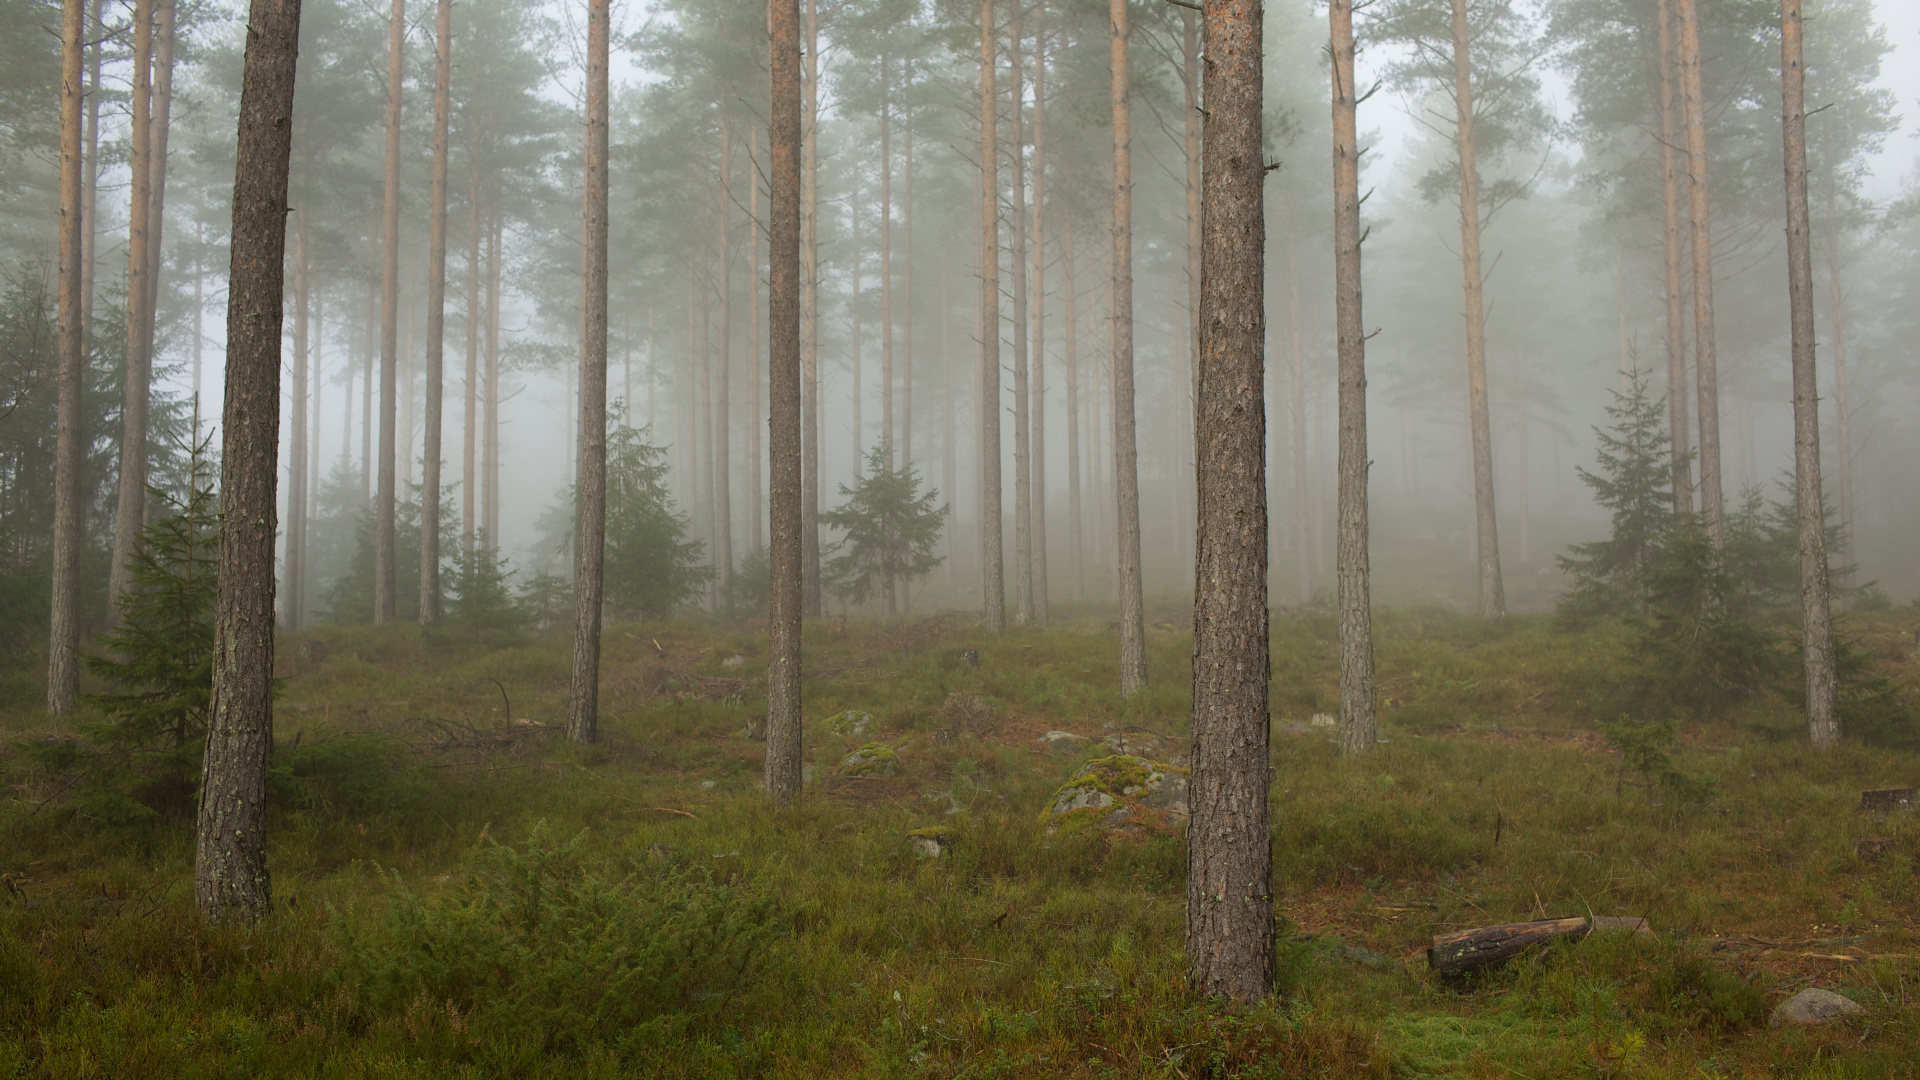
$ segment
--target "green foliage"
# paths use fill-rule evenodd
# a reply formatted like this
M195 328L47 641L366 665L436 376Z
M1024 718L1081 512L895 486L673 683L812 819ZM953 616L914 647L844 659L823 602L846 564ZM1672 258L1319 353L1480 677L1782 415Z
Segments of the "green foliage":
M489 1032L489 1039L542 1052L615 1042L647 1027L656 1041L721 1008L776 956L780 945L779 913L767 889L738 879L721 881L706 871L641 864L612 869L594 866L583 857L582 834L563 844L551 843L541 822L518 848L483 839L459 884L441 896L421 898L392 875L386 916L357 931L351 919L338 919L343 983L362 1008L373 1014L389 1013L421 998L459 1010Z
M608 434L606 547L603 586L606 603L621 616L639 619L665 619L695 597L712 577L713 568L701 565L705 550L704 541L686 539L687 518L676 510L666 482L668 473L664 449L645 442L646 432L618 423Z
M769 550L763 546L756 546L747 552L736 567L727 585L725 603L729 616L736 619L747 619L765 616L769 609L771 588Z
M1595 618L1643 613L1647 605L1645 570L1673 521L1672 468L1664 415L1665 401L1649 397L1646 374L1636 366L1631 372L1626 393L1615 391L1606 412L1613 422L1607 429L1595 427L1599 473L1577 468L1580 479L1594 492L1595 501L1611 513L1612 534L1604 540L1572 545L1569 554L1555 560L1574 585L1559 603L1558 614L1571 627Z
M519 592L519 602L528 619L536 629L546 630L565 621L573 611L574 587L570 577L547 570L539 570L527 577Z
M1714 787L1710 779L1685 772L1674 762L1673 753L1677 743L1677 722L1671 719L1641 721L1629 716L1623 716L1616 721L1601 724L1608 743L1622 755L1622 782L1627 771L1637 775L1646 784L1667 791L1684 804L1704 802L1714 794Z
M1702 521L1688 516L1668 532L1652 555L1644 573L1648 615L1630 620L1637 668L1626 676L1636 712L1649 714L1676 709L1696 717L1720 716L1738 704L1778 686L1789 657L1777 631L1751 618L1755 588L1729 568L1727 556L1714 548ZM1735 519L1728 519L1729 548L1734 547Z
M885 441L868 452L866 470L852 489L840 484L843 505L820 514L821 522L845 535L826 549L837 553L823 568L835 594L861 605L877 594L884 595L890 612L896 608L896 590L930 574L944 559L933 554L950 508L935 505L940 493L933 489L921 495L918 471L903 460L896 469L891 462L895 454Z
M524 636L530 624L529 613L515 597L511 588L512 570L497 549L487 545L485 533L480 532L470 552L462 545L456 545L452 555L453 573L443 579L448 589L441 625L435 628L436 637L452 637L462 640L495 645L517 644Z

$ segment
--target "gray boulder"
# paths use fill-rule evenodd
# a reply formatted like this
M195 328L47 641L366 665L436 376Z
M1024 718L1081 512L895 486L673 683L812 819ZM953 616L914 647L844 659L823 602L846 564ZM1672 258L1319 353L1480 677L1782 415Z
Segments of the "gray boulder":
M1804 1024L1819 1024L1844 1015L1859 1014L1867 1011L1861 1004L1834 992L1817 988L1810 988L1800 992L1779 1005L1772 1014L1770 1025L1776 1027L1787 1023Z

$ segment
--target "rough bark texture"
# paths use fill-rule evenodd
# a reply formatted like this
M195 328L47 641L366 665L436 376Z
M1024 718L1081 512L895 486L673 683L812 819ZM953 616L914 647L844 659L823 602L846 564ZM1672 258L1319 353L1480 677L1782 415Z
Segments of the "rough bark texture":
M1131 174L1127 0L1110 0L1110 65L1113 148L1111 299L1110 303L1113 400L1113 452L1116 519L1116 566L1120 608L1120 686L1123 697L1144 689L1146 677L1134 380L1134 340L1132 289Z
M277 454L279 433L282 309L291 126L301 0L253 0L249 11L239 113L232 220L222 461L222 508L210 719L205 745L197 834L195 897L201 915L211 922L258 919L270 908L271 892L266 859L266 777L272 738Z
M1045 302L1045 220L1044 215L1046 46L1042 18L1045 6L1035 6L1035 20L1033 120L1031 275L1030 302L1032 337L1029 389L1030 437L1029 449L1031 570L1033 617L1037 625L1045 627L1050 622L1047 539L1046 406Z
M392 0L390 11L382 246L379 431L375 520L374 624L391 623L396 612L396 476L399 272L399 238L401 114L405 27L405 0Z
M801 786L802 683L801 678L802 577L801 346L801 145L802 138L799 13L796 0L774 0L771 6L771 98L769 116L769 350L770 385L769 458L770 587L767 745L764 782L770 797L781 806L797 800Z
M583 233L586 268L582 324L583 336L580 378L576 524L574 643L566 733L574 743L590 743L596 739L602 613L607 491L607 439L608 261L609 234L608 195L610 0L589 0L584 163L585 206Z
M1371 632L1365 336L1362 308L1360 197L1358 187L1357 94L1351 0L1332 0L1330 7L1331 43L1336 335L1338 355L1338 485L1336 567L1340 662L1340 709L1338 734L1343 752L1350 755L1370 754L1377 741L1374 652Z
M151 69L153 0L135 0L133 15L130 156L130 211L128 231L127 328L119 482L109 588L110 600L125 591L144 520L147 465L147 435L151 365L144 349L144 314L149 287L150 262L147 252L151 206ZM109 606L110 620L118 609Z
M1267 585L1268 532L1265 463L1263 212L1261 5L1257 0L1208 0L1205 11L1206 109L1203 152L1201 343L1196 443L1198 499L1194 632L1191 808L1186 939L1190 986L1196 993L1251 1004L1264 999L1273 978L1274 953L1269 822L1269 621Z
M1451 932L1434 936L1428 951L1430 967L1444 974L1455 974L1504 962L1531 947L1560 939L1578 940L1595 931L1651 934L1646 919L1638 917L1577 916L1501 925Z
M426 326L425 410L423 436L419 596L419 619L425 626L439 622L441 614L440 568L441 552L440 525L444 375L449 145L451 42L451 0L438 0L436 13L433 157L431 168L428 288Z
M1483 618L1505 615L1504 587L1501 573L1495 507L1491 428L1485 352L1485 311L1481 250L1482 224L1474 128L1474 107L1467 0L1451 0L1454 80L1453 95L1456 107L1456 146L1460 184L1463 283L1464 287L1472 469L1475 495L1479 612Z
M1676 0L1679 26L1679 65L1686 152L1693 278L1695 367L1700 507L1716 547L1724 540L1724 516L1717 385L1717 357L1713 307L1713 275L1705 126L1705 109L1696 0Z
M817 0L807 0L805 60L805 96L803 121L803 208L804 212L802 304L803 312L801 490L801 527L802 616L818 618L822 613L821 560L818 519L819 505L818 347L819 337L818 276L818 188L817 121L818 115Z
M61 53L59 212L56 471L47 707L50 713L61 716L76 706L79 684L79 561L82 529L80 472L84 462L82 395L85 386L83 262L85 252L82 120L86 0L64 0L62 12Z
M1002 546L1002 512L999 345L1000 340L998 210L998 156L996 120L994 0L981 0L981 77L980 100L981 147L980 226L981 230L980 335L981 346L977 408L979 426L980 526L983 617L989 630L1002 631L1006 623L1005 585Z
M1660 129L1665 318L1664 341L1666 354L1672 498L1676 514L1690 513L1693 507L1689 423L1687 362L1684 350L1684 290L1680 220L1679 171L1680 134L1675 97L1675 68L1671 0L1657 0Z
M1782 43L1783 134L1791 340L1798 544L1807 720L1812 743L1822 750L1836 744L1840 735L1836 703L1835 649L1830 604L1820 453L1813 290L1808 199L1802 47L1803 33L1800 0L1780 0Z

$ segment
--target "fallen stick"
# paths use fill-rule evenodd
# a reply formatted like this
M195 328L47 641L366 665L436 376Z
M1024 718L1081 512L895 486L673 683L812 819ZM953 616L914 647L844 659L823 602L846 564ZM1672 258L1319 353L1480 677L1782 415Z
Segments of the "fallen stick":
M1536 945L1562 939L1577 941L1595 930L1651 934L1645 918L1600 916L1576 917L1513 923L1434 935L1427 957L1433 969L1444 974L1453 974L1501 963Z

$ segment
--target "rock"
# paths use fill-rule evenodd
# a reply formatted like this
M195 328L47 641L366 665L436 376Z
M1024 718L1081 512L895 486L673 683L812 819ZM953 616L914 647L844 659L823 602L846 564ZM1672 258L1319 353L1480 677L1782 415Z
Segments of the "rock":
M1035 741L1044 745L1047 749L1055 751L1077 749L1091 740L1087 737L1063 730L1054 730L1037 737Z
M980 664L980 656L977 648L967 648L957 651L954 655L956 662L962 666L973 668L978 668Z
M881 777L894 775L898 769L898 759L893 750L881 742L870 742L843 758L838 770L842 775L853 777Z
M1117 732L1102 739L1102 745L1109 748L1115 753L1141 755L1157 755L1162 748L1161 740L1151 733L1141 732Z
M1920 800L1920 788L1908 787L1870 790L1862 792L1859 807L1861 811L1882 813L1909 810Z
M1310 718L1310 726L1317 728L1328 728L1337 727L1337 718L1331 714L1323 713L1314 713Z
M937 859L946 853L951 844L951 829L945 826L932 826L914 830L908 833L909 844L922 859Z
M873 718L869 713L852 708L829 718L824 724L833 734L858 738L867 734L873 728Z
M745 658L741 655L737 654L727 658L721 662L721 666L726 669L738 669L745 665Z
M1384 954L1364 947L1349 945L1341 945L1339 952L1340 956L1347 961L1375 970L1391 970L1398 966L1391 958Z
M701 781L700 786L703 790L710 790L714 789L716 785L716 781L709 779Z
M1130 755L1114 755L1088 761L1068 782L1056 791L1042 815L1050 834L1064 828L1096 826L1108 830L1155 831L1171 829L1183 823L1188 815L1188 776L1185 768Z
M1863 1013L1867 1011L1862 1005L1836 993L1818 988L1810 988L1800 992L1779 1005L1772 1014L1770 1025L1776 1027L1786 1023L1817 1024L1845 1015Z

